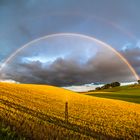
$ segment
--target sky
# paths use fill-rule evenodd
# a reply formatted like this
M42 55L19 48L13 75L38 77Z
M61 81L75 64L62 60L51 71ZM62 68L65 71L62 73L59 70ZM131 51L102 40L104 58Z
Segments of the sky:
M124 56L134 68L140 76L140 26L139 28L140 22L140 1L138 0L60 0L0 0L0 64L2 64L12 53L25 44L40 37L56 33L76 33L94 37L109 44ZM82 38L66 37L56 37L33 45L16 56L8 66L4 70L0 72L0 79L9 79L26 83L44 83L61 86L85 84L92 82L110 82L115 80L122 81L130 81L134 80L128 68L109 50L99 46L93 42L91 42Z

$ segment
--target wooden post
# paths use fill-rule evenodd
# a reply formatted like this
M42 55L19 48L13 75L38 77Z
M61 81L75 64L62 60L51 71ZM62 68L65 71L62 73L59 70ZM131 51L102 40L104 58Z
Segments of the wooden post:
M65 105L65 120L67 124L68 122L68 102L66 102Z

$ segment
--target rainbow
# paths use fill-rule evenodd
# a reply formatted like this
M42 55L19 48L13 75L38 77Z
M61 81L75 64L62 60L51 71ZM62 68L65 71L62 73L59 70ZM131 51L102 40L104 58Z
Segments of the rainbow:
M109 49L117 55L128 67L136 79L137 80L139 80L139 77L135 70L131 65L126 59L127 58L123 58L125 57L123 56L116 50L111 46L108 44L104 42L93 37L77 33L55 33L57 34L52 34L41 37L34 40L24 45L18 49L13 53L4 61L0 67L0 72L2 72L2 71L7 64L10 63L11 60L20 52L24 49L28 47L32 44L42 40L44 40L55 37L67 36L80 37L81 37L88 40L94 41L95 43L100 45Z

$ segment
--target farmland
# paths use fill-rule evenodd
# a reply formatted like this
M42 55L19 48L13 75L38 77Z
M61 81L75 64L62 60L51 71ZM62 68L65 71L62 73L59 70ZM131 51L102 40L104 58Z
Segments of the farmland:
M140 103L140 85L131 85L127 86L115 87L114 88L106 89L92 92L84 93L92 96L93 96L105 98L114 99L126 101L136 103Z
M5 128L9 127L8 131L12 134L18 135L19 139L49 140L63 140L67 139L74 140L78 140L107 139L133 139L137 140L140 139L140 105L138 104L121 101L117 100L100 98L76 93L56 87L44 85L18 84L14 84L0 83L0 118L1 122ZM68 122L66 122L65 117L65 103L68 102Z

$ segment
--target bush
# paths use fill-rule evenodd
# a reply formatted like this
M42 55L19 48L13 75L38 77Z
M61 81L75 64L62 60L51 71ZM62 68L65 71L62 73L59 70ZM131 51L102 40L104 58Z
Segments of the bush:
M113 88L114 87L120 86L120 83L118 82L113 82L109 84L106 84L100 88L96 88L96 90L105 89Z
M114 82L110 84L112 86L110 87L115 87L120 86L120 83L118 82Z
M105 85L100 88L102 89L106 89L111 88L111 85L109 84L105 84Z
M102 90L100 89L102 88L99 87L95 88L95 90Z

